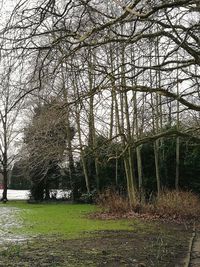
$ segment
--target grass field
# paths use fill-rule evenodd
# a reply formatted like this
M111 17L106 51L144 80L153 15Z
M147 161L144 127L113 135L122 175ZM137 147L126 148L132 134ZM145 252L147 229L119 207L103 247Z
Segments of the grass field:
M16 202L9 202L7 207L14 207L20 209L19 215L23 222L22 228L15 231L22 231L28 234L41 234L43 235L60 234L63 236L70 238L74 238L87 235L91 232L103 230L133 230L134 225L139 227L140 224L136 221L135 222L126 220L95 220L87 218L88 214L97 211L98 208L94 205L72 204L59 203L59 204L54 203L50 204L28 204L25 202L20 201Z
M20 222L20 227L13 226L11 230L13 236L22 233L26 235L27 239L21 243L14 243L8 246L0 245L0 267L15 267L19 266L30 267L42 266L55 267L100 266L149 266L166 267L175 266L175 263L180 262L187 249L187 242L189 234L182 227L176 226L168 226L156 223L143 221L138 219L110 220L96 220L88 218L88 214L94 212L98 211L98 207L91 205L83 205L59 203L45 204L28 204L22 201L11 202L4 205L0 205L0 213L2 208L15 211Z

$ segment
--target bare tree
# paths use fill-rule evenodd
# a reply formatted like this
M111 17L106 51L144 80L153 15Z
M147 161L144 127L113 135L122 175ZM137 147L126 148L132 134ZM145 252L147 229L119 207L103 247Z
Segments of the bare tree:
M20 124L20 120L19 116L21 113L23 105L22 99L18 99L18 89L15 83L13 85L13 79L12 77L13 73L13 69L4 65L4 71L1 75L0 93L1 97L0 104L0 157L1 169L3 176L3 190L2 201L7 202L7 191L8 181L9 177L8 177L18 153L17 143L22 139L22 135L20 135L20 130L22 130Z
M67 2L59 1L19 1L1 34L2 42L2 50L9 56L14 50L20 64L29 66L28 60L33 59L32 67L29 71L29 82L35 82L35 89L45 90L48 78L52 83L51 94L58 94L57 83L60 76L59 69L63 64L69 66L64 71L64 78L63 84L65 87L69 76L77 81L72 96L67 96L66 107L76 110L77 123L79 127L79 143L82 149L85 141L80 132L87 131L95 160L97 188L99 183L100 168L96 151L96 135L99 130L103 135L108 128L110 140L122 138L123 150L117 157L124 157L127 180L127 185L130 201L133 202L137 183L133 163L133 154L136 147L138 164L139 188L142 183L142 172L140 151L138 146L147 141L154 141L155 165L157 181L158 194L161 188L159 145L164 137L175 136L190 136L198 138L196 129L174 130L163 132L168 122L166 118L170 118L171 126L179 115L178 121L185 118L191 110L197 115L200 110L199 91L199 68L200 64L199 49L199 35L200 29L199 0L170 1L166 2L160 0L150 1L131 1L127 4L120 1L71 1ZM83 126L79 112L88 116L88 124ZM105 106L107 117L103 118L101 112ZM177 164L179 146L177 141ZM85 176L88 185L87 172L85 168ZM139 109L143 110L141 118L139 114ZM71 80L67 86L73 87ZM178 166L176 182L178 180ZM147 110L151 107L152 113ZM142 127L142 131L138 130Z

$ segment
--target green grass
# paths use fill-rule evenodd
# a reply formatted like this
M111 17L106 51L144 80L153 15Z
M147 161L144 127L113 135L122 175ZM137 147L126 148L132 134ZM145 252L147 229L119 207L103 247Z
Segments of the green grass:
M98 210L98 207L91 205L80 205L59 203L45 204L30 204L20 201L10 201L6 204L0 204L0 215L2 207L13 208L17 208L16 216L19 216L23 222L20 228L5 229L5 235L8 234L10 238L14 238L18 235L28 234L25 242L14 243L0 246L0 266L88 266L104 266L106 261L109 266L129 266L133 259L139 262L143 262L148 266L172 266L171 262L177 261L177 257L182 257L182 253L187 250L187 244L188 234L179 229L165 226L160 226L159 224L147 222L137 219L111 220L95 220L87 218L87 214ZM1 223L0 230L4 230L3 220ZM5 237L2 234L1 239ZM38 238L31 238L34 236Z
M21 210L20 211L19 215L23 222L23 226L17 229L16 228L16 232L22 232L27 234L31 234L52 235L52 234L61 235L70 238L74 238L82 236L85 237L96 231L107 230L134 230L133 221L125 220L96 220L87 218L87 214L93 212L97 211L97 207L93 205L77 204L66 204L62 203L56 204L29 204L24 202L18 201L20 202L15 202L10 202L5 206L10 207L15 207Z

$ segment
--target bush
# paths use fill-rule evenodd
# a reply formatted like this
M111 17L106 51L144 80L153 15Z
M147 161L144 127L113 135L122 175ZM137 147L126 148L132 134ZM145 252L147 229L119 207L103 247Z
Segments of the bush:
M136 202L132 208L129 203L128 198L111 189L107 189L102 193L98 196L97 203L102 207L104 212L119 216L123 215L132 216L136 216L134 214L138 213L142 214L142 217L153 218L161 218L169 220L178 220L176 221L185 220L199 220L200 216L200 200L198 196L191 192L179 191L165 191L158 197L154 199L153 203L143 203Z
M191 192L179 191L165 191L159 196L161 197L157 197L153 206L153 211L157 214L164 216L168 216L176 218L182 217L183 218L189 218L187 219L198 218L200 215L200 201L198 196Z
M128 199L128 198L115 191L111 189L108 189L103 192L104 193L99 194L98 198L97 199L97 204L99 204L106 212L111 213L123 214L128 212L132 210L131 209Z

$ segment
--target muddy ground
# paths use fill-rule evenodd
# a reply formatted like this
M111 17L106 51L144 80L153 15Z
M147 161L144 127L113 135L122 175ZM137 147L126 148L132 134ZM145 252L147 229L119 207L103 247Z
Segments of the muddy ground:
M186 254L188 247L188 240L190 236L190 233L185 231L184 227L176 226L171 226L169 227L158 227L158 232L142 232L140 233L132 231L105 231L94 233L92 237L82 239L68 240L58 236L44 237L40 236L33 239L13 244L1 245L0 248L0 267L38 267L42 266L57 267L102 266L118 267L128 266L143 267L141 266L168 267L183 266L183 260Z

